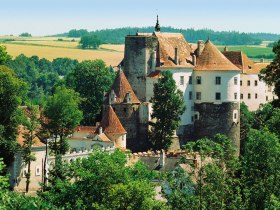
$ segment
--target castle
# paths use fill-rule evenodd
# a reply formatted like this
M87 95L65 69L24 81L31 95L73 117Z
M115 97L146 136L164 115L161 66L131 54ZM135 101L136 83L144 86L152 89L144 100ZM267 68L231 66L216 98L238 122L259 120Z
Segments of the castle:
M189 139L197 139L205 137L210 137L217 133L221 133L228 136L236 147L239 154L240 140L240 102L244 102L249 106L249 110L254 111L262 104L273 99L274 95L266 84L258 79L258 74L261 69L266 67L267 63L255 63L248 58L245 54L240 51L228 51L226 47L221 53L209 38L206 42L198 41L196 48L187 42L181 33L164 33L160 31L160 27L158 19L153 33L138 33L126 36L125 41L125 50L124 57L111 90L105 95L104 102L104 109L111 106L124 128L127 132L126 137L127 148L133 151L144 151L148 149L147 142L148 124L152 111L152 105L149 101L153 95L153 86L158 80L162 71L171 71L178 88L182 91L186 108L181 118L180 126L176 132L182 145Z

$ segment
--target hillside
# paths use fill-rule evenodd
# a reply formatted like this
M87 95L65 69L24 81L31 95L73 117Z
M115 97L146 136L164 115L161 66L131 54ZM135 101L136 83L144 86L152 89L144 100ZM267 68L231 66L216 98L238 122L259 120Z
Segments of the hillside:
M209 29L200 29L196 30L191 28L192 29L178 29L171 27L162 27L161 30L163 32L181 32L185 37L188 42L196 43L198 39L199 40L205 40L209 37L212 41L214 43L218 45L259 45L263 41L274 41L280 39L280 34L260 33L242 33L235 31L216 31ZM88 33L92 33L98 36L104 43L119 44L124 44L125 36L134 34L137 32L153 32L155 28L151 26L149 27L144 27L140 28L134 27L125 27L121 28L111 29L98 30L90 32L84 29L78 30L74 29L66 33L57 35L58 36L79 37Z

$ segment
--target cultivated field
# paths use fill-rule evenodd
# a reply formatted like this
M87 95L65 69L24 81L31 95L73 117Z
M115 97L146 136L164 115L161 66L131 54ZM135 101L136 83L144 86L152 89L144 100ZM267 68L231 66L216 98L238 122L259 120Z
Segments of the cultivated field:
M72 59L76 59L80 61L84 60L88 60L101 59L105 61L107 65L111 65L114 66L118 65L123 58L124 45L115 45L105 44L100 46L100 49L96 50L84 50L79 48L79 40L78 38L52 37L32 37L28 38L18 37L0 37L0 44L6 45L8 53L14 57L18 56L19 54L23 54L29 57L35 55L41 58L45 58L49 60L52 60L59 57L67 57ZM60 41L57 40L60 39Z
M83 50L79 48L79 38L57 37L15 37L8 36L4 37L0 37L0 43L6 45L8 53L14 57L20 54L24 54L27 56L31 56L36 55L41 58L45 58L49 60L52 60L59 57L67 57L81 61L84 60L88 60L101 59L105 61L107 65L111 65L114 66L118 65L123 58L124 54L124 45L119 45L107 44L101 45L98 50ZM243 51L246 54L254 61L259 61L261 57L265 57L273 55L272 49L266 47L267 43L263 43L262 45L256 46L228 46L228 50L238 51L239 50ZM224 46L218 46L219 50L223 50ZM266 61L270 61L272 59L265 59Z

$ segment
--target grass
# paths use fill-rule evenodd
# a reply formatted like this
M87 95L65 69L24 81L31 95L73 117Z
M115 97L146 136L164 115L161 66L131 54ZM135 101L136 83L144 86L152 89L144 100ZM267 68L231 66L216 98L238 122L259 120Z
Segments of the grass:
M243 52L250 58L258 59L262 57L266 58L267 57L271 57L271 59L272 59L274 55L271 48L268 48L264 46L245 46L239 45L241 46L228 46L228 50L233 51L241 51ZM224 49L224 46L218 46L219 51Z

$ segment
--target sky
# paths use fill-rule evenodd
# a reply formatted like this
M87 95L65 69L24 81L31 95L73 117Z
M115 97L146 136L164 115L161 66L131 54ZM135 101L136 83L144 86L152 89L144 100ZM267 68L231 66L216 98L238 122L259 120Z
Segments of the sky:
M154 26L158 13L161 26L170 26L184 29L188 28L201 29L206 28L218 31L260 32L276 33L280 34L280 0L175 0L77 0L0 0L0 35L18 35L24 32L30 33L34 36L41 36L50 35L67 32L72 29L86 29L90 31L101 29L131 26L141 27L146 26Z

